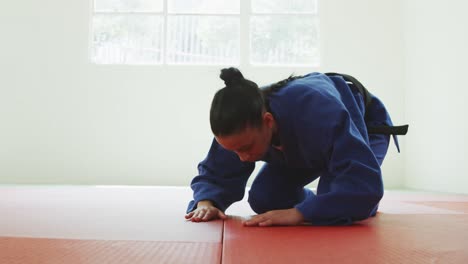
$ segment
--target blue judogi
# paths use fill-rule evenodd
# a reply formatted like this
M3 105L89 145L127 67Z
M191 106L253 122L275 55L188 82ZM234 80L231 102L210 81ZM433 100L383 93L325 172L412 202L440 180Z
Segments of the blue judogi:
M260 213L272 210L296 207L303 215L305 220L315 225L343 225L374 216L383 194L383 184L380 166L384 159L388 148L390 136L383 134L368 134L367 126L393 125L390 117L381 101L372 95L372 102L366 109L362 94L353 86L349 86L341 76L329 76L319 73L312 73L288 83L282 88L268 97L269 108L276 120L282 151L270 147L262 159L266 162L251 185L248 201L254 211ZM192 181L191 186L194 192L194 199L189 204L187 212L193 211L200 200L210 200L223 212L233 203L243 198L247 181L255 166L254 162L242 162L235 153L225 149L214 140L207 156L198 166L199 174ZM319 182L316 194L303 186L319 178Z

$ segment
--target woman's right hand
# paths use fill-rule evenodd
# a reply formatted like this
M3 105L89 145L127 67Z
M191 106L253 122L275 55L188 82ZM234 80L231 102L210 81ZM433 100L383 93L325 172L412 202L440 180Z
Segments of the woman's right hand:
M222 219L226 219L227 217L222 211L215 207L211 201L206 200L198 202L197 207L195 210L185 215L185 218L190 221L195 222L204 222L219 218Z

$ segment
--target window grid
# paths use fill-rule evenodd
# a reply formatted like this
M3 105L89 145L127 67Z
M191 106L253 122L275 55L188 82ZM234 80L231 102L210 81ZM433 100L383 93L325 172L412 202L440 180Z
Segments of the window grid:
M239 0L240 2L239 14L229 13L203 13L175 12L169 13L168 8L168 0L163 0L162 12L134 11L95 11L95 0L91 0L93 4L93 15L108 15L112 16L119 15L127 15L136 16L140 15L145 16L161 16L163 21L163 37L161 51L162 49L161 62L159 63L150 63L157 65L165 65L186 64L184 63L168 63L168 18L172 16L187 16L210 17L216 16L229 17L238 17L239 19L240 30L239 43L239 61L238 65L245 66L243 65L282 66L304 66L304 64L279 64L257 63L252 62L251 52L253 49L251 40L252 38L252 32L250 29L252 25L252 19L255 17L307 17L313 15L317 15L318 10L317 3L315 5L315 10L307 12L287 12L283 13L279 12L254 12L252 9L252 0ZM206 63L187 63L190 65L206 65ZM92 42L90 46L95 45ZM318 61L317 64L312 66L318 66ZM208 63L210 65L214 64Z
M163 0L163 33L162 50L163 54L162 55L162 63L163 65L167 65L167 41L168 29L167 31L168 24L167 20L168 8L168 0Z

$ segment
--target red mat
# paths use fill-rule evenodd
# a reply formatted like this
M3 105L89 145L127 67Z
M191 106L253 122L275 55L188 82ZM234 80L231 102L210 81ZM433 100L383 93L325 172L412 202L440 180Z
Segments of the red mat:
M379 214L375 219L365 221L355 225L346 227L279 227L265 228L255 227L251 228L242 226L239 218L226 221L223 247L223 263L358 263L468 263L468 245L466 236L468 235L468 215L407 215Z
M30 238L6 238L4 237L0 239L0 263L11 264L58 264L81 263L92 264L117 263L140 264L169 263L194 263L198 264L213 263L220 263L221 243L181 242L163 242L141 241L103 241L81 240L48 239Z
M193 263L208 264L221 262L221 249L223 221L215 221L201 224L186 221L184 217L187 203L192 194L190 188L158 187L132 187L46 186L4 187L0 188L0 263L10 264L89 263L103 264L108 263Z
M468 263L468 196L447 195L407 192L387 192L381 203L377 217L345 227L318 227L310 226L288 227L243 227L240 219L251 214L251 210L245 201L235 204L228 212L232 216L223 224L221 220L205 223L186 222L183 217L185 208L192 192L187 188L153 187L112 187L104 188L82 187L35 187L0 187L0 263L14 264L19 263L65 263L69 264L82 263L253 263L432 263Z
M374 218L344 227L315 227L311 226L293 227L244 227L241 223L242 217L231 217L225 224L222 259L225 264L237 263L365 263L457 263L464 264L468 263L468 213L468 196L418 194L410 193L391 193L382 202L378 215Z
M411 202L411 203L433 207L442 209L451 210L458 212L462 212L466 214L468 214L468 202L461 202L453 201L449 202L445 201L444 202L438 201L431 201L425 202L419 201L421 202Z

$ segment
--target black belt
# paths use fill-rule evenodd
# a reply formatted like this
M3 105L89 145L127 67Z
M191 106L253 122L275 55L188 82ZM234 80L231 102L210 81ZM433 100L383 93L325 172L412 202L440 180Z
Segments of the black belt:
M360 92L364 99L365 111L364 119L367 124L367 113L368 108L372 102L372 97L368 90L354 77L346 74L336 73L331 72L329 73L325 73L325 75L330 76L340 76L347 82L349 86L353 86ZM395 126L382 125L380 126L367 126L368 134L377 134L398 135L406 135L408 131L409 125Z

